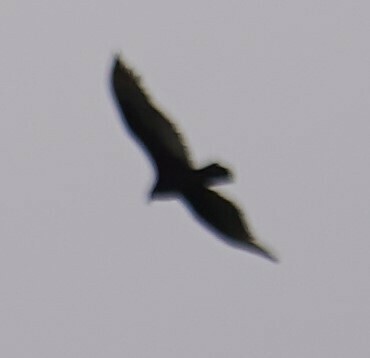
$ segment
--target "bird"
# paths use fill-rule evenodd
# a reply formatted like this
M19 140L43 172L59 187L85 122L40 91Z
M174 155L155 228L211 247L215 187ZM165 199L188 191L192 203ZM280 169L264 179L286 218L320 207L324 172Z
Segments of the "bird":
M256 239L249 228L241 210L233 203L221 195L212 188L216 185L231 181L232 175L229 169L218 163L212 163L198 169L193 163L183 137L172 122L162 112L147 93L141 83L141 79L124 61L120 55L115 55L113 62L110 83L113 97L118 109L123 124L141 146L151 160L156 174L156 180L149 194L149 200L179 198L195 217L229 245L260 255L274 262L278 261L276 256Z

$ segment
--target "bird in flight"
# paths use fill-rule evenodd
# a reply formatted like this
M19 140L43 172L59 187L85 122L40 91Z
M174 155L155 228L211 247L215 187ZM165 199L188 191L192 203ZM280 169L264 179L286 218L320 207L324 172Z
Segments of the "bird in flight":
M211 187L217 184L229 181L231 177L230 171L216 162L201 168L195 168L192 162L187 148L184 144L183 138L174 126L154 104L142 87L139 78L123 61L120 57L115 56L111 78L111 83L115 99L123 121L129 131L139 143L152 161L156 172L156 181L150 193L150 199L175 197L181 199L190 210L194 216L215 232L219 237L232 246L256 253L276 262L276 257L256 240L250 231L241 212L234 204L217 193Z

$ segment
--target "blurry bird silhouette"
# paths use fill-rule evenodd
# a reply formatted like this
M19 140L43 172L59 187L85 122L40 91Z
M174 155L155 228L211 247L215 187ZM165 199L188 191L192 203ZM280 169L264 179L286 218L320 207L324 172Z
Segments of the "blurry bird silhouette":
M226 182L232 178L229 170L216 162L199 169L195 168L192 163L187 149L181 136L170 121L158 110L141 86L139 77L124 63L120 57L116 56L114 62L111 80L116 102L121 112L123 122L138 141L152 160L156 171L157 177L150 194L150 199L174 197L181 199L195 216L217 233L219 237L232 246L244 249L261 255L273 261L277 261L276 257L260 244L256 240L251 233L239 209L232 203L209 188L216 184Z

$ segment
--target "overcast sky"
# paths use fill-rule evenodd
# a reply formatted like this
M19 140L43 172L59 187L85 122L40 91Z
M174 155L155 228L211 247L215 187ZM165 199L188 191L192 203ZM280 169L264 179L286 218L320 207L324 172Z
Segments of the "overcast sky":
M370 239L370 142L370 26L368 1L315 0L307 1L164 1L33 1L2 0L0 7L1 64L0 69L0 158L2 165L0 219L0 356L8 358L189 357L251 357L256 358L369 357L370 307L369 267ZM142 75L144 84L158 104L172 117L185 137L199 166L215 159L232 167L236 182L219 190L242 206L257 237L276 252L282 262L278 265L246 252L228 247L192 218L179 201L147 203L147 194L154 178L150 163L122 126L110 92L109 77L114 54L118 52Z

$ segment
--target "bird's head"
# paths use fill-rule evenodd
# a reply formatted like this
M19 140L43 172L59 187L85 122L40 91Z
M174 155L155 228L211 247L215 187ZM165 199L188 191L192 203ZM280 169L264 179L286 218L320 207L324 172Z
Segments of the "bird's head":
M158 187L156 182L156 184L152 187L152 188L149 193L149 201L152 201L158 199L160 196L160 192L161 192Z
M172 196L174 196L174 194L169 188L165 181L159 180L158 179L152 188L149 194L149 201L156 200L164 200L168 199Z

